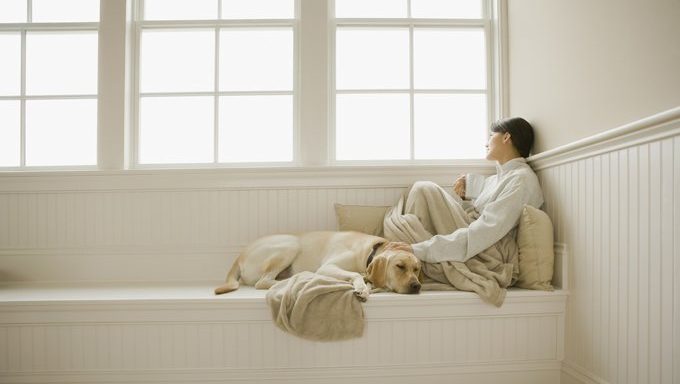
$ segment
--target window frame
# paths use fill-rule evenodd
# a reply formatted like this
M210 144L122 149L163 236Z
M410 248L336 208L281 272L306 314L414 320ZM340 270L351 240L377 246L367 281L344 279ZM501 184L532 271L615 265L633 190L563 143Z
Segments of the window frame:
M0 174L15 172L29 172L61 171L68 175L70 171L92 170L99 174L106 174L112 171L126 173L142 167L147 174L166 173L174 169L197 169L198 173L212 169L219 174L232 175L269 173L276 170L287 171L331 172L335 169L342 173L351 168L360 173L362 169L381 169L386 166L394 173L398 168L410 173L414 169L428 170L430 166L488 167L488 161L481 159L421 161L343 162L334 161L335 139L335 117L332 112L335 107L334 39L335 27L333 16L335 7L334 0L295 0L295 56L294 135L293 162L268 164L225 163L190 165L135 165L135 127L137 116L135 98L139 98L136 86L138 73L136 33L133 16L139 11L140 0L100 0L100 20L98 24L99 47L97 113L97 166L0 167ZM491 58L487 63L492 79L488 84L491 101L488 105L493 120L507 115L508 108L507 95L507 0L483 0L488 13L491 31L486 38L494 40L486 46ZM0 31L15 29L22 25L5 23L0 25ZM63 23L62 28L89 23ZM39 26L59 29L55 22Z
M133 23L131 40L134 44L131 57L132 63L131 129L130 142L130 169L165 169L190 168L194 169L209 168L244 168L259 167L272 168L286 166L300 166L300 76L300 0L294 0L294 19L221 19L199 20L143 20L144 0L128 0L134 2L132 17ZM277 162L219 162L219 98L226 95L291 95L293 104L292 132L293 136L292 160ZM208 163L160 163L144 164L140 163L141 139L140 141L141 123L140 106L142 98L145 94L149 96L214 96L213 115L213 161ZM152 92L144 93L140 92L141 66L141 37L143 29L215 29L214 86L211 91L199 92ZM220 31L229 28L241 29L290 28L293 33L293 87L291 91L250 91L244 92L219 90ZM222 0L217 0L217 17L222 15Z
M405 165L455 164L476 163L481 159L415 159L414 138L415 134L414 117L414 96L419 92L426 94L486 94L487 110L487 126L501 116L507 108L503 108L505 98L503 94L505 87L500 83L506 79L500 68L506 67L502 49L505 24L499 15L504 15L504 3L508 0L482 0L482 19L453 19L411 18L411 0L407 0L407 18L335 18L335 0L329 0L329 58L328 69L329 77L328 96L329 100L328 117L328 165L384 165L388 164ZM361 93L400 94L408 94L410 110L410 158L399 160L337 160L336 151L337 120L336 111L336 95ZM373 29L386 28L407 28L409 36L409 89L371 90L338 90L336 86L336 35L338 28L361 28L362 26ZM485 37L486 50L486 82L487 86L485 90L467 90L455 89L417 90L414 85L414 32L415 28L442 29L483 29Z
M102 12L100 7L100 22L43 22L33 23L32 0L27 0L26 23L0 23L0 33L18 33L20 37L20 87L19 94L14 96L0 96L0 100L14 100L19 101L20 117L20 152L19 166L0 167L0 172L11 171L77 170L94 170L99 169L99 113L101 106L100 81L100 64L99 55L101 39ZM95 164L87 165L26 165L26 102L32 100L96 100L97 110L97 121L94 128L97 132L97 159ZM97 90L96 94L40 95L27 95L26 88L26 60L27 34L32 32L96 32L98 41ZM100 4L104 2L100 0Z

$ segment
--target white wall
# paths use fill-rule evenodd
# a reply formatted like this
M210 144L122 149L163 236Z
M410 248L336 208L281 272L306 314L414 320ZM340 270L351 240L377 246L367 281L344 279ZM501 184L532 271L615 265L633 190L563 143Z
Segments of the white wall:
M546 197L546 209L555 224L555 241L566 244L570 256L569 283L570 294L567 307L564 371L563 383L606 384L662 383L669 384L680 382L680 230L680 107L646 124L630 125L627 133L584 148L577 147L561 154L537 156L532 163L541 181Z
M524 117L536 125L538 132L534 153L538 153L680 105L680 6L680 1L674 0L508 0L509 52L509 114Z
M556 241L567 244L571 259L563 383L677 383L680 379L680 300L680 248L676 239L680 238L680 137L680 115L676 108L669 121L637 125L626 135L610 139L589 149L575 148L560 155L548 155L534 162L546 194L547 211L555 222ZM680 2L672 0L633 1L542 0L508 0L509 66L509 114L527 117L538 130L535 152L541 153L676 107L680 105Z

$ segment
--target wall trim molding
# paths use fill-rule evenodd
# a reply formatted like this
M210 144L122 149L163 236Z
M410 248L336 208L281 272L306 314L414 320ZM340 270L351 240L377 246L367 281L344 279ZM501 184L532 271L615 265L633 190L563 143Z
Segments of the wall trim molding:
M543 170L597 155L656 141L680 135L680 107L671 109L583 139L532 156L528 159L535 171Z

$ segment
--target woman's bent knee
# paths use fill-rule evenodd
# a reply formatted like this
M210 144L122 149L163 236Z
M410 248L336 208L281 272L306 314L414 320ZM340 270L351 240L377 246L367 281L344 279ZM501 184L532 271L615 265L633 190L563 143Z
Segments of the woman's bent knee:
M417 193L422 193L423 191L427 191L436 190L440 188L436 183L429 181L417 181L412 185L411 189L410 194Z

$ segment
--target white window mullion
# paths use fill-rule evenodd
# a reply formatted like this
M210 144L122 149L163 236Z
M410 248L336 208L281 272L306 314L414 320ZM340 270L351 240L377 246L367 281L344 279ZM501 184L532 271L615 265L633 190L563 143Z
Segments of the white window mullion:
M294 0L294 19L292 27L293 35L293 92L292 96L293 110L293 122L292 159L292 163L296 165L302 164L303 154L302 156L303 147L301 143L302 112L300 103L301 99L300 93L302 81L301 70L301 44L302 38L300 35L301 30L300 25L301 15L302 9L301 0Z
M490 56L493 61L493 66L490 67L493 74L489 89L490 95L497 95L494 97L490 96L495 114L491 118L496 119L507 117L509 111L508 102L508 88L507 84L508 78L507 28L506 15L507 2L499 0L487 0L487 11L489 14L490 24L487 29L490 36L489 39L493 40L492 49Z
M128 148L129 124L125 117L128 116L130 106L128 97L129 81L126 66L130 50L127 27L131 18L131 4L125 0L109 0L100 2L99 47L98 94L98 111L97 160L99 169L114 170L120 170L126 168Z
M326 94L328 95L327 102L328 113L327 124L328 137L327 140L327 159L329 163L335 162L337 157L336 150L337 141L336 138L337 134L336 119L337 92L336 77L337 66L336 53L336 39L337 31L339 26L335 17L335 0L327 0L328 12L328 19L333 21L328 23L327 32L327 38L328 66L327 64L328 71L327 75L328 83L328 88Z
M144 0L130 0L133 4L132 15L133 35L131 39L132 51L130 63L131 67L131 97L132 101L130 104L131 109L130 118L131 129L130 130L130 140L129 144L131 149L125 159L129 159L129 168L136 168L139 163L140 143L140 136L139 132L140 122L140 106L141 102L140 87L140 64L141 42L141 21L144 15Z
M24 28L21 32L21 69L20 92L20 135L20 167L25 167L26 163L26 86L26 31ZM28 1L30 8L31 0ZM29 17L30 19L30 12Z
M220 44L220 28L215 28L215 46L214 69L215 74L214 77L214 123L214 146L213 163L216 164L219 162L219 94L219 66ZM221 0L218 3L218 18L221 14Z
M333 131L328 129L333 118L332 107L334 103L334 78L328 75L333 73L334 61L333 49L329 49L329 44L333 39L328 38L329 33L333 33L333 26L329 26L329 14L332 10L333 1L299 0L300 15L299 19L299 63L296 69L296 77L300 77L298 90L300 110L299 114L298 143L299 163L308 166L326 165L331 157L329 153L334 147L334 140Z
M409 82L410 86L409 93L410 117L410 160L415 160L415 114L414 101L415 97L414 84L414 26L412 23L409 27ZM408 0L409 9L407 10L410 18L411 9L410 4L412 0Z

